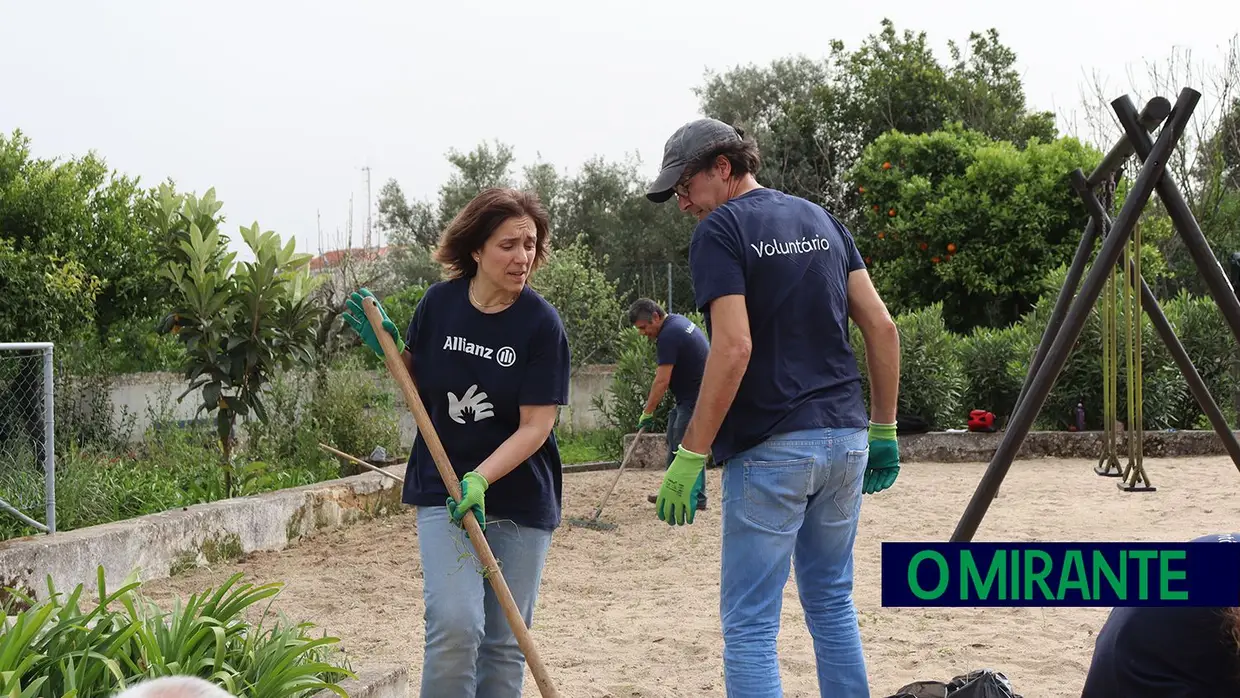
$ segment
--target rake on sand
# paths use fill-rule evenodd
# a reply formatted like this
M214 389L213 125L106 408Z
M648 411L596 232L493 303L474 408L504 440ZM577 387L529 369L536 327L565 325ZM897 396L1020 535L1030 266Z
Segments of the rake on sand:
M383 321L376 299L367 296L363 301L363 310L383 350L386 367L400 388L406 404L412 412L420 436L424 440L439 473L450 495L459 502L462 495L459 481L420 397L413 381L400 356L393 339L383 327ZM559 698L560 694L554 686L492 551L475 516L463 516L462 523L486 571L485 575L496 595L542 696L546 698Z
M595 511L591 519L571 518L567 521L570 525L599 530L612 530L616 528L616 524L598 521L602 511L614 489L645 428L643 425L637 432L622 460L610 487Z

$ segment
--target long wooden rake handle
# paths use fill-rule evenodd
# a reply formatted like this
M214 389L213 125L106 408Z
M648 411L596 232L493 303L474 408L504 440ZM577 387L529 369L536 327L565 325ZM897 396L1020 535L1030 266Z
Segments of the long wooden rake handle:
M361 466L367 469L394 480L399 483L403 484L405 479L381 469L369 463L344 452L338 450L324 443L319 443L320 448L332 454Z
M601 515L602 511L614 490L629 459L636 447L646 427L642 426L638 430L632 443L627 451L624 455L609 489L602 500L597 507L593 516L593 520L597 521Z
M370 296L363 299L363 310L382 347L386 366L401 390L405 401L412 413L420 435L426 444L449 494L458 501L462 498L460 483L422 402L412 378L401 359L394 341L382 325L383 321L377 302ZM507 619L542 696L546 698L560 698L558 693L543 662L480 526L473 515L465 515L462 521Z

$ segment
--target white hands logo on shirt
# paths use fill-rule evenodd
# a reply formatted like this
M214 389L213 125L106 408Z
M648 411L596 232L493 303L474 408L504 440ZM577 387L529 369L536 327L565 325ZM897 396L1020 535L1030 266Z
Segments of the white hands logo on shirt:
M494 416L492 403L486 401L488 396L485 392L476 392L479 386L475 384L470 387L463 397L459 398L452 391L448 392L449 402L448 415L455 421L461 424L467 423L464 416L467 412L473 414L473 421L477 422L490 417Z

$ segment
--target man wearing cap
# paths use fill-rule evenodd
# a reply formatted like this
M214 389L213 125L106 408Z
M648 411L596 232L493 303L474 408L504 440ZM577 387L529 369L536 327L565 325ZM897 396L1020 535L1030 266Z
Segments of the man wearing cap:
M694 523L695 484L709 450L723 471L721 603L726 695L756 698L781 695L777 645L783 591L794 559L801 602L814 645L820 694L850 698L870 695L852 593L852 556L862 497L891 487L899 471L896 423L900 353L898 332L864 265L850 232L833 215L814 203L757 184L761 161L757 148L736 129L715 119L700 119L682 126L666 142L661 170L646 196L658 204L676 196L681 210L699 217L690 245L689 259L697 307L705 316L710 347L695 409L656 500L657 516L673 525ZM871 388L868 419L857 360L849 342L849 319L857 324L864 338Z

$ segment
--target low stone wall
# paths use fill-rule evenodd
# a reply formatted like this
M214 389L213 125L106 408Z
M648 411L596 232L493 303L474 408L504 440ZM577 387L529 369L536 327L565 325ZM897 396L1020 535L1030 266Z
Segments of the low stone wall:
M339 686L349 698L408 698L408 671L407 666L391 664L353 669L358 679L350 679L340 682ZM311 698L339 698L338 694L328 688L312 694Z
M989 462L1003 438L1003 432L985 433L965 432L961 433L932 432L899 436L901 462ZM1103 451L1104 435L1102 431L1072 432L1035 432L1028 433L1017 452L1015 459L1052 458L1097 459ZM1142 451L1146 458L1159 458L1227 455L1221 440L1214 431L1150 431L1143 434ZM642 436L626 468L664 468L666 463L666 435L646 433ZM1127 456L1127 434L1120 433L1116 441L1120 456ZM635 436L630 434L623 439L626 451Z
M348 525L354 522L398 511L401 505L399 483L373 472L361 475L247 497L219 501L51 535L37 535L0 542L0 587L18 588L37 599L46 595L48 575L62 591L83 583L88 594L96 591L97 569L102 564L108 581L115 584L136 569L143 581L162 578L193 567L234 558L253 551L280 550L311 532ZM403 476L403 466L389 466L388 471Z

